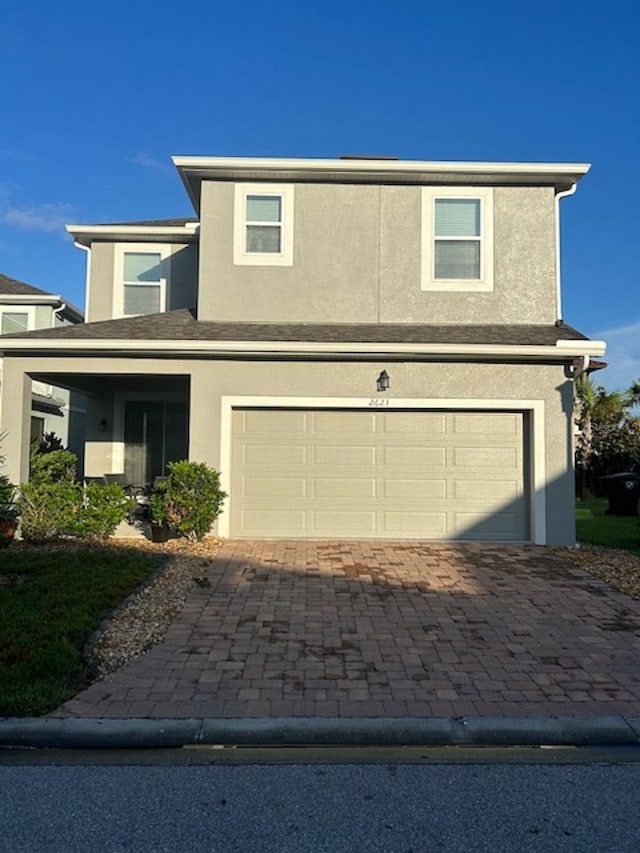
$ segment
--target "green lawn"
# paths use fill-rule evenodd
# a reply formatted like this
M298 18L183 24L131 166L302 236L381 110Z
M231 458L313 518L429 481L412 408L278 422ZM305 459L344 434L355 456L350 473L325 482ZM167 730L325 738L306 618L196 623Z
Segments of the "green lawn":
M577 537L580 542L640 552L640 518L636 516L630 517L609 515L605 514L608 504L606 498L599 498L586 502L578 501L576 505L576 519Z
M44 714L54 709L88 684L89 678L83 659L83 646L105 616L159 567L164 558L160 555L127 548L104 547L96 550L54 551L22 551L12 548L0 551L0 716L27 716Z

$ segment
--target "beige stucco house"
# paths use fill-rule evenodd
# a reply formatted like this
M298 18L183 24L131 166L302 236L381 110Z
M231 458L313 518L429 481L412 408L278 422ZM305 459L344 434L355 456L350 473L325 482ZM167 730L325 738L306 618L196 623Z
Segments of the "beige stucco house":
M0 272L0 335L10 335L36 329L50 329L83 322L83 313L61 295L50 293ZM84 400L77 395L70 394L68 390L55 387L51 383L34 381L32 385L30 423L30 440L39 441L45 433L55 433L62 441L65 446L71 444L80 454L83 450L84 420ZM2 363L0 359L0 394L2 387Z
M84 393L88 399L85 475L125 472L132 484L150 483L172 459L188 457L217 467L229 497L216 532L227 537L267 537L468 539L570 544L574 543L572 429L573 381L591 357L604 354L604 343L589 340L562 321L559 256L559 203L589 170L585 164L448 163L368 158L325 160L177 157L173 160L195 209L195 218L67 227L78 245L88 252L86 324L4 337L5 379L3 422L10 433L6 449L14 481L27 477L31 382L40 380Z

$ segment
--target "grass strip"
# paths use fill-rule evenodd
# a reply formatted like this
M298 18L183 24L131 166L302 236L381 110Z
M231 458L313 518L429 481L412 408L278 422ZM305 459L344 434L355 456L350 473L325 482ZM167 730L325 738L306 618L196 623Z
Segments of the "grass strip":
M48 713L73 696L90 682L83 657L85 643L108 613L139 587L158 568L166 557L134 549L104 547L95 549L67 551L18 551L11 548L0 552L0 716L37 716Z
M636 553L640 552L640 520L637 516L619 516L606 514L608 503L607 498L598 498L585 502L578 501L576 505L576 529L578 541L585 543L628 550Z

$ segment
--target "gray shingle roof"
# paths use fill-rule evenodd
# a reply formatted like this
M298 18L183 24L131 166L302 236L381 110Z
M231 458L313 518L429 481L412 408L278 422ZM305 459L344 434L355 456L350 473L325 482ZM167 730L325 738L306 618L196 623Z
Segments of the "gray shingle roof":
M567 325L441 324L330 324L221 322L196 320L193 311L178 310L165 313L75 325L20 334L11 337L28 338L49 338L53 341L68 339L112 340L267 341L347 343L486 344L521 345L555 345L556 341L573 339L588 340L586 336Z
M0 294L21 295L51 295L43 290L34 286L15 279L4 274L0 273Z

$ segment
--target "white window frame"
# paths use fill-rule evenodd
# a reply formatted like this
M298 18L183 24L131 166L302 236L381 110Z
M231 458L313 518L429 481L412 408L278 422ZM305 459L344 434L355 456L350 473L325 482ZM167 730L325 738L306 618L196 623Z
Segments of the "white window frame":
M160 254L163 272L168 273L160 279L160 312L165 312L167 308L167 301L170 283L170 270L171 246L166 244L144 243L127 243L117 247L114 268L114 301L113 312L114 318L144 315L124 314L125 283L124 278L124 259L126 253L145 254Z
M430 186L422 188L422 251L421 284L422 290L429 291L460 292L492 292L494 288L494 218L493 187L442 187ZM440 279L435 277L435 244L436 240L435 229L435 213L436 201L441 199L471 199L480 201L480 275L478 279ZM467 239L462 236L458 239Z
M10 305L5 304L0 307L0 333L2 326L1 321L4 314L27 314L27 328L23 331L31 331L36 328L35 317L35 306L19 305L20 304Z
M236 184L234 194L234 216L233 259L234 265L263 266L293 266L293 232L294 210L294 185L260 183L258 184ZM252 195L263 196L278 196L281 200L281 249L279 253L256 252L246 252L246 230L248 223L246 217L247 197Z

